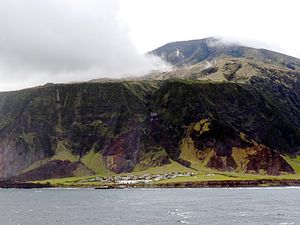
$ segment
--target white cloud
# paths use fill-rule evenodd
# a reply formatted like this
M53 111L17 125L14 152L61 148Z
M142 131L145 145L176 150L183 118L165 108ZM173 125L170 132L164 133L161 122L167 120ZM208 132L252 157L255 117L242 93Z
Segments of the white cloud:
M0 0L0 82L0 90L8 90L52 82L84 81L95 78L104 77L117 77L126 74L142 73L162 66L156 58L154 62L138 52L128 36L126 25L117 20L116 16L120 2L113 0L43 0Z
M298 29L300 18L299 10L300 4L299 0L242 0L155 0L122 0L119 16L121 18L129 24L131 38L136 45L140 52L145 52L171 41L198 39L213 36L223 37L230 40L240 42L250 46L261 48L267 48L295 56L300 58L300 30Z
M298 27L300 2L296 0L244 0L128 0L0 0L0 90L8 90L42 84L49 82L59 82L82 81L102 77L117 77L126 74L133 74L142 73L162 66L161 62L156 59L149 59L142 54L169 42L174 41L204 38L211 36L223 37L227 40L243 43L249 46L269 49L300 57L300 31Z

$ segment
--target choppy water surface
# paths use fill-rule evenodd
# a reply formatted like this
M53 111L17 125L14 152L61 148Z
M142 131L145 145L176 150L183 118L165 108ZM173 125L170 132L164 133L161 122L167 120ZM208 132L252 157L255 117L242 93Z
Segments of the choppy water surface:
M114 190L72 189L58 189L6 190L0 189L0 225L90 225L113 224L117 225L148 224L211 224L215 225L226 224L230 225L237 224L268 224L272 225L279 224L283 225L300 224L300 188L266 188L198 189L136 189Z

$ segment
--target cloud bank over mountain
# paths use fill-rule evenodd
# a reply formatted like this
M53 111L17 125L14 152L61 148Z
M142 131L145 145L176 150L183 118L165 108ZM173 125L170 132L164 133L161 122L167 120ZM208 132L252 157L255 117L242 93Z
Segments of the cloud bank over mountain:
M47 0L43 1L35 0L0 0L0 81L0 90L8 90L22 88L52 82L63 82L82 81L102 77L116 77L128 74L140 74L157 69L163 69L167 67L160 59L138 53L134 45L128 37L128 29L117 17L119 2L115 0L106 1L64 0Z

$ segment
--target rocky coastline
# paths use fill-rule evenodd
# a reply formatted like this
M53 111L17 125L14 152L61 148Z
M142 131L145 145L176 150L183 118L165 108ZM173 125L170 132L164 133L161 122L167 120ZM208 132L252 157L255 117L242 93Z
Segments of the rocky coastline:
M101 184L97 185L93 184L89 185L79 185L75 184L65 185L55 185L48 183L38 183L13 181L9 180L4 180L0 181L0 188L6 189L13 188L20 189L47 188L84 188L107 189L114 189L137 188L220 188L249 187L273 187L296 186L300 186L300 179L283 179L279 180L265 179L261 179L259 180L228 180L210 181L180 182L158 183L144 183L136 184L132 183L122 184L115 183L107 184Z
M20 189L24 189L41 188L47 188L54 187L53 185L49 184L27 182L23 182L10 180L0 180L0 188L3 189L15 188Z

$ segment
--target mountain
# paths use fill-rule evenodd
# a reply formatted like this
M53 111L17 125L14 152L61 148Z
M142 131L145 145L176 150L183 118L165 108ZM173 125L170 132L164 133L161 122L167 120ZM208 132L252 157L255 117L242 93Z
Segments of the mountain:
M296 70L300 70L300 60L296 58L279 53L264 49L257 49L243 46L233 43L228 43L216 38L211 37L207 38L198 40L185 41L169 43L150 52L150 53L158 56L162 58L166 61L178 67L181 67L189 65L193 65L204 61L208 62L213 61L224 58L249 59L254 60L265 63L271 65L276 65L284 67L288 69Z
M214 38L200 40L170 43L151 52L161 57L175 66L171 72L154 72L142 78L125 80L104 80L72 84L53 84L17 91L0 93L0 178L13 177L17 179L34 180L75 176L103 175L143 171L151 169L168 168L172 171L188 169L195 171L210 169L216 171L233 171L237 173L253 173L273 175L298 173L300 163L292 159L300 152L300 74L299 70L300 60L289 56L269 51L222 43Z

